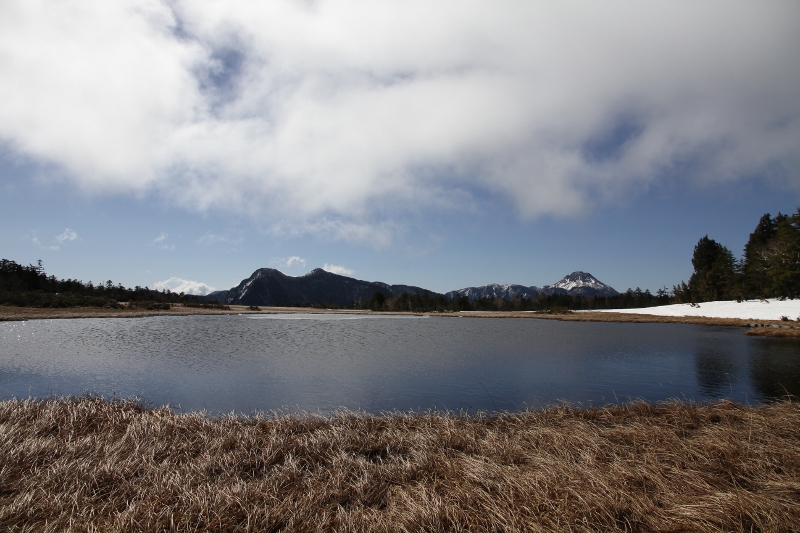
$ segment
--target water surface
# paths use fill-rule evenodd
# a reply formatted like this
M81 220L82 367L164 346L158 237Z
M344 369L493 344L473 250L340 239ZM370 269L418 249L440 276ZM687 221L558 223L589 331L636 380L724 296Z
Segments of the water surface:
M651 401L679 398L701 401L725 397L751 404L790 394L800 395L800 344L794 340L745 337L741 329L674 324L593 323L527 319L462 318L315 314L311 315L241 315L53 320L0 323L0 398L96 393L106 396L138 397L155 404L166 404L185 410L246 413L279 409L329 412L339 407L370 411L442 409L516 410L539 407L560 401L594 405L639 398Z

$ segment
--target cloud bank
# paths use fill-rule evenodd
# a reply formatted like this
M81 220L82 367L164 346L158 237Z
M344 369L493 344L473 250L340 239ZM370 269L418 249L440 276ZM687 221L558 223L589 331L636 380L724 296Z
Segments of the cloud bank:
M242 243L244 239L241 234L233 235L229 233L223 234L219 234L208 231L199 238L197 243L206 245L221 244L236 245Z
M328 233L349 240L391 240L399 220L429 211L480 209L487 197L506 199L522 217L569 216L667 181L715 185L754 177L797 188L800 154L800 3L771 1L567 2L551 3L394 0L241 1L102 1L9 0L0 4L0 140L13 154L52 167L90 193L155 194L187 209L245 212L275 231Z
M72 230L66 227L63 233L55 237L59 244L60 245L68 241L74 241L77 237L77 233Z
M270 263L278 266L284 268L306 268L306 260L297 256L293 256L286 258L271 258Z
M63 232L53 238L58 243L54 245L44 246L35 233L31 237L31 242L35 245L46 250L58 250L66 242L77 240L78 234L69 228L65 228Z
M324 270L331 273L340 275L345 276L351 276L356 272L343 266L339 266L325 263L322 268Z
M162 250L175 250L175 246L166 242L169 236L169 233L161 232L158 237L154 238L151 244L157 247Z
M194 295L206 295L214 291L215 289L201 282L187 280L177 277L172 277L166 280L157 282L153 285L156 290L169 290L176 293L184 293Z

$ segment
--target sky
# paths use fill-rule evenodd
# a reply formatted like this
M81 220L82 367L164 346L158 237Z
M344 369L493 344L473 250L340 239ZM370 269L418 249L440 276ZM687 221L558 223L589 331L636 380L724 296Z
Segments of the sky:
M738 255L762 214L797 211L800 200L800 1L571 1L555 2L415 0L125 1L6 0L0 4L0 256L28 265L41 259L47 272L58 277L199 293L230 288L262 266L301 276L316 267L366 280L416 285L440 292L490 283L549 285L576 269L589 272L618 290L669 288L690 276L692 247L706 233Z

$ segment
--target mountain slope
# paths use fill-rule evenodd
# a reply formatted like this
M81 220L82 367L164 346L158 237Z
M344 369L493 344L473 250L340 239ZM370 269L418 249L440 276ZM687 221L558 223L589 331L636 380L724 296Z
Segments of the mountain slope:
M452 300L465 295L472 301L488 297L493 298L501 298L509 300L515 297L533 298L540 294L550 295L555 294L565 294L573 296L612 296L620 294L611 287L601 282L589 273L577 271L566 276L554 284L542 287L502 284L491 284L479 287L470 287L448 292L444 295Z
M364 281L331 273L321 269L316 269L305 275L296 277L286 275L275 269L262 267L234 288L209 294L205 299L226 304L267 306L276 305L311 304L325 302L344 307L353 301L367 300L377 291L387 297L398 296L406 292L421 294L427 292L432 296L437 294L419 287L404 285L390 285L385 283ZM479 287L470 287L448 292L445 296L451 301L464 295L472 301L488 297L510 300L516 297L531 299L540 294L565 294L575 296L612 296L620 293L587 273L576 271L553 284L542 287L507 284L491 284Z
M472 301L485 298L500 298L509 300L515 297L523 297L529 299L533 298L539 294L540 290L536 286L526 287L521 285L507 284L490 284L479 287L471 287L448 292L444 295L451 300L464 296L468 297Z
M369 282L331 273L318 268L305 275L296 277L286 275L276 269L263 268L256 271L237 286L227 291L221 291L208 295L207 299L217 301L224 304L268 306L272 305L311 304L322 302L330 303L339 306L346 306L352 301L367 300L377 291L388 297L402 294L404 292L427 292L422 288L403 285L390 285L379 282Z
M574 296L614 296L619 294L615 289L601 282L590 274L580 271L576 271L566 276L554 284L542 287L541 292L545 294L557 294L555 293L568 294Z

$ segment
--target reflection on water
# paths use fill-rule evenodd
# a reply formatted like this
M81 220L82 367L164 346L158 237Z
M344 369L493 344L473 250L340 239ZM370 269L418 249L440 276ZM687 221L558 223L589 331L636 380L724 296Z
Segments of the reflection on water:
M728 349L723 351L707 345L704 343L697 347L695 362L698 384L704 395L711 397L723 396L727 393L731 394L734 381L739 382L739 372L740 366L739 355L736 351Z
M707 334L698 338L695 350L695 362L698 385L705 396L713 398L722 397L734 397L736 390L751 391L752 398L758 401L785 398L788 394L800 397L800 343L793 339L761 338L743 337L750 340L745 340L725 334L728 330L724 328L709 328Z
M361 320L388 320L409 319L414 320L431 318L426 315L397 315L383 314L379 315L363 314L349 314L309 313L274 313L276 314L252 315L248 315L247 318L257 320L301 320L324 321Z
M733 380L738 380L737 370L738 368L731 359L723 357L718 354L705 351L700 351L697 355L696 363L697 369L697 378L700 386L703 393L709 396L718 396L722 395L731 388Z
M767 342L755 343L752 348L752 355L749 359L747 369L754 386L761 398L780 398L789 395L800 397L800 355L798 351L797 342L793 339L779 339L760 339Z
M377 412L399 409L492 409L515 410L540 407L557 401L599 404L634 398L657 401L673 398L704 400L725 397L752 403L792 394L800 395L800 344L793 340L745 337L739 329L670 324L580 323L536 320L316 314L310 315L153 317L137 319L56 320L0 323L0 398L95 393L125 397L136 396L157 404L168 404L188 410L207 409L212 412L246 412L284 408L328 412L339 407Z

